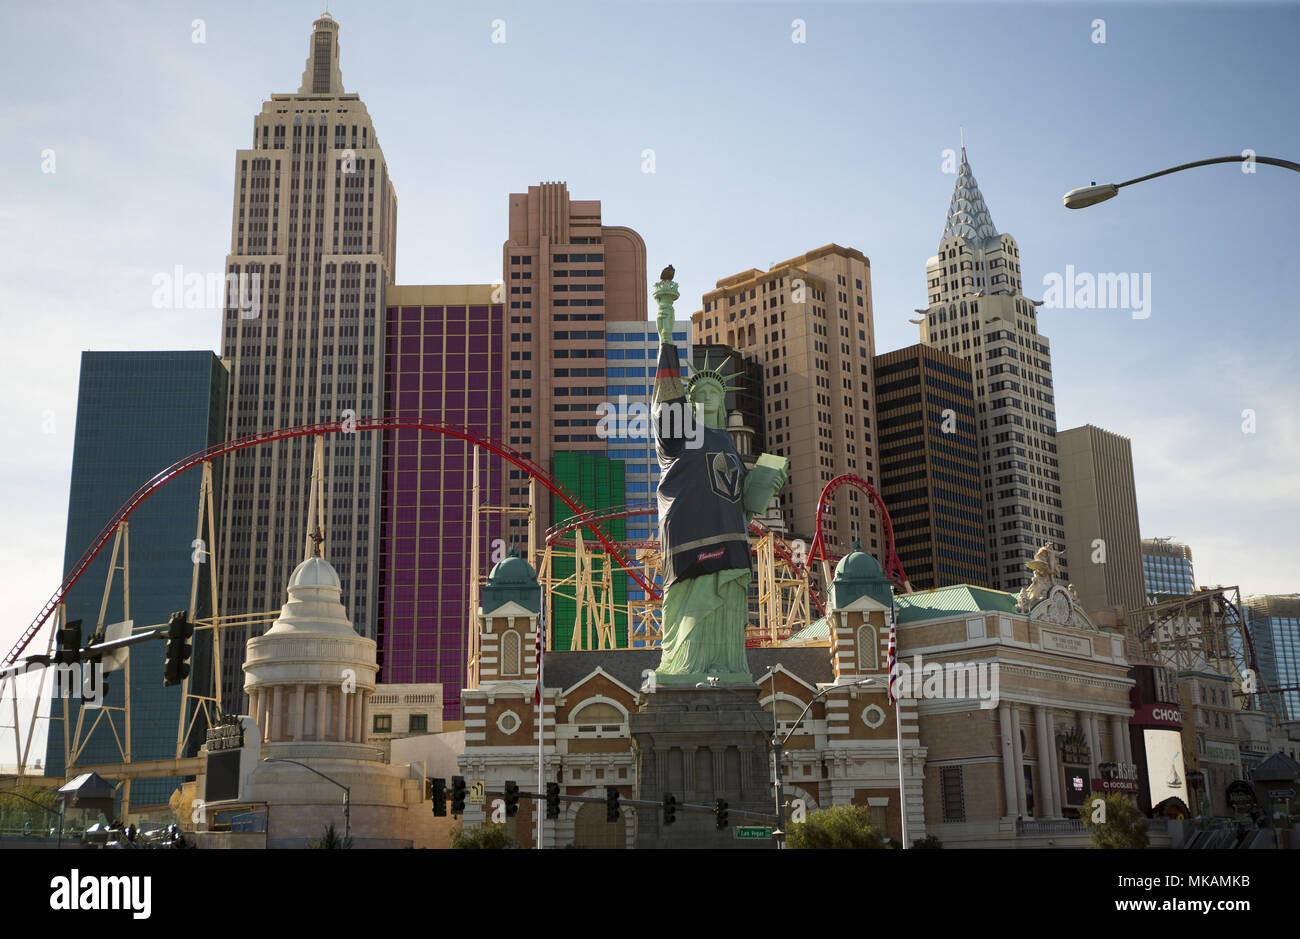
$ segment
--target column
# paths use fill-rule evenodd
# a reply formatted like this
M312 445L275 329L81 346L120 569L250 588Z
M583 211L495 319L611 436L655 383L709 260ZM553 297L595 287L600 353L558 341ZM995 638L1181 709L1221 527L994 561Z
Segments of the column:
M1039 800L1041 804L1036 810L1036 817L1054 817L1056 813L1049 752L1051 745L1047 727L1048 720L1046 706L1035 706L1036 744L1039 774Z
M1080 712L1081 722L1089 746L1089 769L1092 776L1098 775L1097 765L1099 752L1099 739L1096 732L1095 715L1090 712Z
M351 713L350 738L352 742L361 742L362 738L360 730L362 703L359 690L350 695L351 701Z
M1006 810L1005 817L1013 817L1015 813L1015 807L1017 803L1017 788L1013 774L1014 756L1011 735L1010 705L1002 701L999 705L999 728L1002 744L1002 757Z
M295 697L295 740L300 741L304 739L305 733L305 721L307 708L305 692L306 688L305 684L300 683L296 686Z
M316 687L316 712L315 739L322 741L326 739L327 725L327 685L321 684Z
M281 739L283 724L283 685L274 685L271 721L271 731L269 739L274 740Z
M365 742L369 733L370 719L369 692L359 692L361 704L360 735L359 742Z
M1128 728L1126 719L1120 715L1111 715L1111 724L1112 736L1115 742L1115 760L1119 762L1132 762L1128 754Z
M1052 807L1053 817L1061 817L1061 801L1059 785L1059 779L1060 775L1055 742L1055 734L1053 714L1049 708L1044 708L1044 722L1047 745L1046 761L1047 769L1047 787L1050 793L1050 803Z
M345 692L341 686L336 689L337 705L337 719L336 734L338 742L344 742L346 739L346 732L348 724L348 703L351 695Z
M1012 739L1014 766L1013 777L1016 787L1016 804L1018 814L1022 817L1027 816L1027 802L1023 771L1024 761L1024 756L1020 738L1020 730L1019 711L1017 706L1011 705L1011 717Z

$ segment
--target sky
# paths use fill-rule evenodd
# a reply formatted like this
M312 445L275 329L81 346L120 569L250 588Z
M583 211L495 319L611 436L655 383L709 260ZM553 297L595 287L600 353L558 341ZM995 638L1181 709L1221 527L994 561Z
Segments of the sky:
M1038 328L1051 342L1059 430L1091 423L1131 438L1142 533L1190 543L1199 583L1240 584L1244 594L1300 591L1294 535L1300 512L1300 435L1294 246L1300 179L1283 168L1232 164L1196 169L1126 188L1117 199L1079 212L1063 209L1062 193L1090 182L1115 182L1195 160L1244 152L1300 161L1298 5L694 2L417 3L334 0L344 85L368 105L398 195L397 284L498 281L510 194L542 181L565 180L574 199L601 199L605 224L632 226L646 241L650 271L674 263L687 315L718 279L838 242L870 257L877 353L917 342L913 309L926 306L925 261L936 251L955 177L952 157L963 129L969 160L997 227L1018 239L1026 295L1042 299L1052 275L1130 273L1151 284L1145 318L1124 309L1042 308ZM80 351L219 348L220 309L155 309L153 276L174 271L220 274L229 249L236 148L250 145L253 118L270 94L298 90L318 2L6 3L0 11L0 114L6 146L0 149L0 374L6 405L0 412L0 645L7 649L61 582Z

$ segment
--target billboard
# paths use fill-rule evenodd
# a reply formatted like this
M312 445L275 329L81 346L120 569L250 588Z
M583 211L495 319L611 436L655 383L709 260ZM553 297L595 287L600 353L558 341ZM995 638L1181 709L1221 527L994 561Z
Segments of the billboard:
M1186 805L1191 804L1186 781L1187 773L1184 762L1182 735L1179 731L1147 727L1142 730L1145 747L1146 771L1151 806L1157 806L1168 798L1176 797Z

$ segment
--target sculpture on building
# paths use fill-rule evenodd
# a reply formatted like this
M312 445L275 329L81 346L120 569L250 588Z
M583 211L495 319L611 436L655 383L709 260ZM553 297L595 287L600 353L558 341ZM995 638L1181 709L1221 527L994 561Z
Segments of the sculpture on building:
M747 471L726 428L727 376L715 369L701 368L683 382L677 346L673 342L674 301L680 297L672 266L665 268L652 293L658 305L657 327L661 343L652 398L652 426L661 475L658 491L660 541L664 574L661 659L654 678L658 684L752 683L745 655L745 630L748 620L748 588L752 575L748 531L748 520L765 509L788 476L789 460L765 454Z
M1065 585L1060 560L1062 553L1049 543L1044 543L1036 552L1034 558L1026 563L1026 567L1033 572L1031 583L1020 591L1016 605L1017 612L1029 614L1030 619L1090 629L1096 628L1082 607L1072 585Z

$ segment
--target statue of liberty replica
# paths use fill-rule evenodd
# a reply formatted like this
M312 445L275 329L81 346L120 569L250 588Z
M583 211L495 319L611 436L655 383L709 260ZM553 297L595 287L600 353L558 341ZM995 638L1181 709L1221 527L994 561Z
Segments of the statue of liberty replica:
M789 460L765 454L747 471L726 428L728 376L707 366L682 380L678 349L673 343L674 303L680 296L671 265L654 286L660 347L652 400L652 426L661 475L658 490L659 534L663 561L662 656L654 678L659 685L753 683L746 659L745 632L748 621L748 590L752 575L748 525L751 517L763 511L787 478Z

